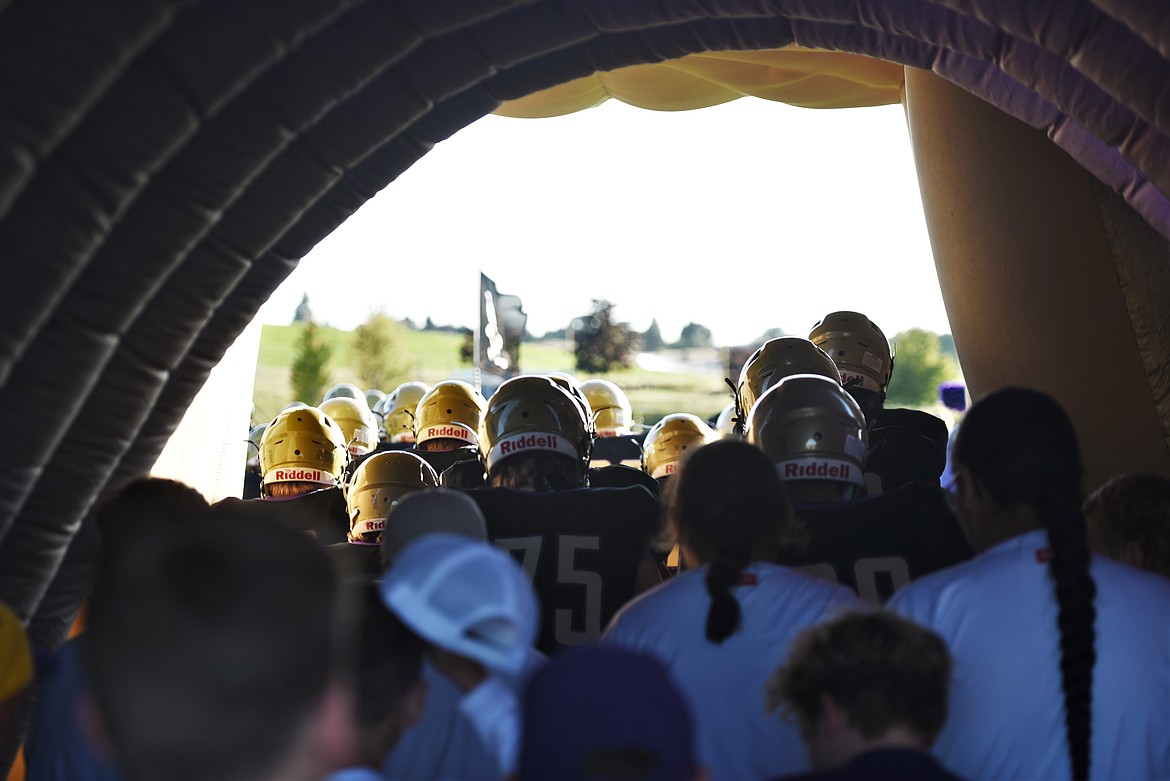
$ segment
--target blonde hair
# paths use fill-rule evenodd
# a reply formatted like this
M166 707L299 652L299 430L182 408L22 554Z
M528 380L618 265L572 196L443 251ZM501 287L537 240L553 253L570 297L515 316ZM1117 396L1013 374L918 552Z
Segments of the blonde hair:
M275 498L291 498L330 486L308 481L287 481L283 482L268 483L264 485L264 496Z

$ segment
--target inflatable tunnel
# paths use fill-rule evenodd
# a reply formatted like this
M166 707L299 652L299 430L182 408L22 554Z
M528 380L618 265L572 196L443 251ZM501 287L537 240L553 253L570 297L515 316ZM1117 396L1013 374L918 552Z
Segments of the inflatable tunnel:
M1161 0L714 0L663 3L644 0L88 0L0 0L0 332L0 417L8 446L0 450L0 597L36 627L48 587L81 520L101 495L148 471L208 374L272 292L316 243L442 140L489 112L532 117L582 110L610 97L658 110L689 109L750 95L818 108L904 103L943 293L965 373L974 394L1011 382L1042 387L1066 403L1081 430L1092 483L1122 469L1168 470L1167 241L1170 229L1170 16ZM800 150L760 149L760 155L794 154Z

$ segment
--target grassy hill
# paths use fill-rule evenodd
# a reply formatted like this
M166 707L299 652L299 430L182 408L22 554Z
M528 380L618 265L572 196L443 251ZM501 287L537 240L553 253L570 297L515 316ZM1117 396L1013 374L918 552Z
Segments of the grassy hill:
M691 412L705 418L717 414L730 400L730 394L723 380L723 373L715 368L689 367L681 354L670 371L653 371L636 368L604 375L626 390L634 410L634 415L649 425L672 412ZM287 326L264 325L262 333L254 389L255 420L269 420L284 406L293 400L288 378L301 326L294 324ZM460 363L459 352L463 337L458 334L433 331L407 331L405 348L415 366L413 376L406 378L432 384L445 379L471 379L471 366ZM524 342L520 350L521 366L526 373L573 372L572 351L561 341ZM361 386L359 379L348 365L349 332L322 326L321 332L333 348L330 370L332 382L352 382Z

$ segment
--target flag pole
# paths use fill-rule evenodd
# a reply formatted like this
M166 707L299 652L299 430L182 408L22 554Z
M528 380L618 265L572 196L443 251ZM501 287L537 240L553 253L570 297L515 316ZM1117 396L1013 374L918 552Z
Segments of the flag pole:
M477 392L482 393L482 381L480 361L481 357L481 339L484 328L483 274L480 270L480 280L477 286L478 292L477 325L473 333L473 384Z

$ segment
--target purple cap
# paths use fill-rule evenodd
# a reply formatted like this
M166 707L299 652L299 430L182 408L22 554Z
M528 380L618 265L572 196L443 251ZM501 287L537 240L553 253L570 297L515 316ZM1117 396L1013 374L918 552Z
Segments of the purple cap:
M966 390L965 385L961 382L948 381L938 384L939 398L946 407L953 410L961 412L965 410L967 405L966 400Z
M694 736L689 706L677 689L664 665L654 657L619 647L601 644L576 648L560 654L533 676L524 693L524 724L519 773L521 781L543 780L581 781L612 776L611 763L637 768L627 776L642 781L682 781L692 778L697 767L694 755Z

